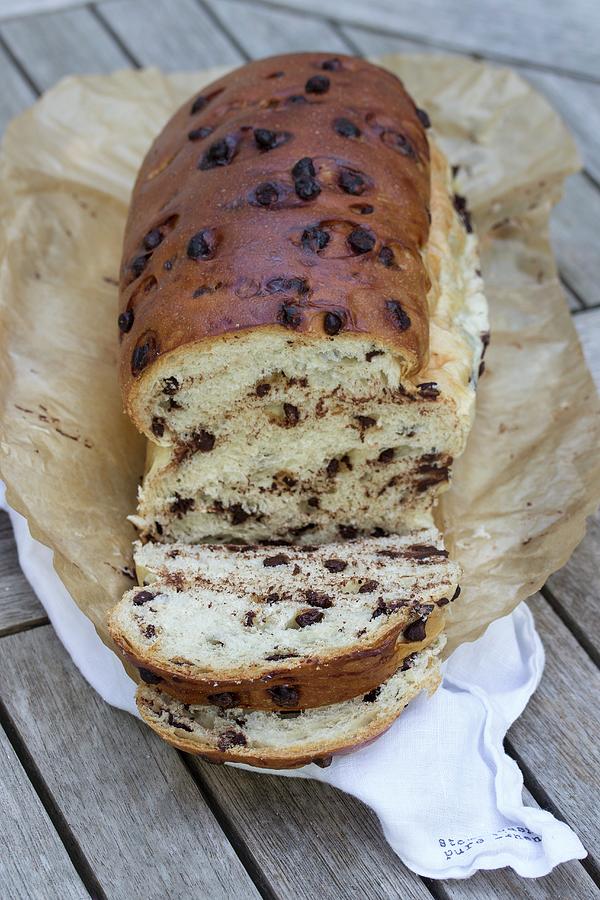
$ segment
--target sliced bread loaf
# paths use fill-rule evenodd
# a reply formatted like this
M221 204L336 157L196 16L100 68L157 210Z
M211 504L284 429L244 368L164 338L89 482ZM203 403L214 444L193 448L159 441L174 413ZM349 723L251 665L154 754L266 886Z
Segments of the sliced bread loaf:
M313 707L338 702L369 691L396 671L404 659L427 645L440 633L444 622L441 607L456 596L459 566L448 559L438 532L433 529L393 537L364 539L317 547L278 547L202 545L137 545L135 556L140 582L147 587L128 591L109 617L112 638L148 683L161 683L161 689L186 702L265 709Z
M321 765L329 765L332 755L355 749L372 741L385 731L414 697L423 690L433 693L441 681L437 656L444 644L441 637L429 648L418 653L388 680L367 694L339 703L299 712L269 712L237 708L219 709L213 706L183 704L161 691L159 687L143 685L137 691L137 705L145 722L164 739L184 751L199 755L213 762L239 762L258 767L277 768L292 768L315 762Z

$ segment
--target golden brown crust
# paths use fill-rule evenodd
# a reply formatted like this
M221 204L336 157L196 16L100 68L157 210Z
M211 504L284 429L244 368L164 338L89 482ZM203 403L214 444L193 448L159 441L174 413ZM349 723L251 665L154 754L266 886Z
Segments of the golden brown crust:
M430 177L428 140L412 100L392 74L360 59L340 56L332 68L322 68L329 56L307 52L254 62L212 84L176 112L147 155L134 189L125 236L121 281L121 379L126 408L155 359L179 347L246 329L287 329L292 340L341 332L369 335L397 349L413 373L427 362L429 327L426 297L430 282L420 253L428 238ZM314 176L304 166L304 175L292 174L296 162L307 157L313 160ZM314 227L328 234L328 245L316 251L315 236Z
M444 628L444 616L442 610L435 608L425 624L425 638L421 641L398 641L400 625L376 645L349 653L319 664L312 660L302 660L300 665L283 669L275 669L269 674L253 679L215 681L173 674L136 656L117 627L111 630L111 637L128 660L141 671L143 680L148 683L159 684L162 691L187 704L203 704L277 711L283 709L306 709L338 703L369 692L393 675L409 656L431 645Z

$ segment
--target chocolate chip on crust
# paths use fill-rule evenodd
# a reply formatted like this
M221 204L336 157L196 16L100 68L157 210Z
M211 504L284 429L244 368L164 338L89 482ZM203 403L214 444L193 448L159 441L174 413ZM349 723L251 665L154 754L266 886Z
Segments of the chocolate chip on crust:
M341 60L338 58L332 58L322 62L320 66L322 70L333 71L340 71L343 67Z
M264 128L255 128L253 132L255 142L258 148L264 151L269 151L286 142L291 136L289 132L277 132Z
M158 355L159 351L157 339L153 334L146 334L140 338L132 354L131 365L132 374L137 377Z
M328 232L317 226L313 226L304 230L301 237L301 244L303 248L314 252L318 252L326 247L330 240L330 236Z
M237 152L239 141L234 135L228 135L212 144L203 155L197 167L202 170L207 170L218 167L229 165Z
M239 705L239 695L232 692L222 692L213 694L207 696L208 703L218 706L222 709L232 708Z
M334 120L333 125L335 132L344 138L358 138L361 134L360 128L347 118L341 117Z
M299 327L302 321L302 313L299 307L287 304L283 304L280 308L277 317L278 321L284 326L290 328L295 328Z
M421 619L420 619L410 624L405 628L403 634L407 641L412 642L416 642L423 641L426 636L426 623Z
M228 729L220 734L217 741L217 746L219 750L223 752L235 746L247 746L247 739L243 733L232 729Z
M145 683L150 684L157 684L163 681L163 679L150 670L143 667L139 667L138 670L141 678Z
M373 233L367 229L363 228L356 228L348 235L347 242L350 247L355 254L363 254L371 251L375 245L376 239Z
M186 251L189 259L196 260L207 260L213 258L216 248L216 236L214 230L206 228L193 235L189 240Z
M344 168L340 173L338 179L338 186L345 192L352 195L359 196L363 194L367 186L365 179L358 173Z
M190 130L188 133L188 139L191 141L195 141L203 139L208 136L215 130L211 127L206 126Z
M396 328L401 331L406 331L411 325L411 320L409 316L405 311L399 301L391 299L387 299L385 304L388 311Z
M296 179L294 183L295 191L298 197L303 200L309 200L313 199L320 194L321 188L316 179L307 175L303 175Z
M253 199L254 203L264 208L270 208L279 201L279 190L277 185L272 182L263 182L257 186L253 194Z
M267 693L277 705L287 707L298 706L300 694L298 689L292 686L286 685L279 685L268 689Z
M208 102L208 98L200 94L194 101L191 107L190 112L191 115L194 115L203 110L206 106Z
M312 158L308 157L303 157L296 162L291 171L292 177L295 179L306 176L315 177L316 172Z
M134 319L134 315L133 310L130 309L125 311L118 316L118 327L121 333L125 334L129 332L133 325Z
M344 323L344 316L339 313L329 312L325 314L323 322L325 333L331 336L335 336L342 330Z
M307 93L322 94L326 93L329 89L330 85L330 81L328 77L319 75L315 75L308 79L305 85L305 90Z
M296 616L295 620L299 627L302 628L307 627L322 621L324 617L324 613L318 609L311 609L303 612Z
M423 108L416 107L416 113L421 123L425 129L431 128L431 121L429 116L426 110L422 109Z

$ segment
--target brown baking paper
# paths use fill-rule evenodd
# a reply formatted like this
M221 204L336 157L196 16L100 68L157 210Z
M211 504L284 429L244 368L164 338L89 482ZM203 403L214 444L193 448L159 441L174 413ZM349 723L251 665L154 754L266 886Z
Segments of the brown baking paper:
M216 72L168 76L149 70L65 80L10 125L5 138L0 171L1 415L1 469L11 505L28 518L33 536L54 550L55 566L67 589L107 643L106 613L130 584L122 569L131 565L132 527L125 518L135 508L137 484L143 469L144 444L122 412L117 379L117 273L129 194L137 169L151 141L178 104L216 76ZM480 635L487 625L540 587L549 574L564 563L584 533L585 518L600 502L599 405L558 281L548 239L548 216L565 176L577 168L576 149L557 116L542 98L512 72L454 57L395 57L384 59L431 114L436 134L453 163L460 164L459 185L469 198L481 239L482 267L491 308L492 341L478 399L478 413L467 451L456 466L453 484L439 510L451 551L464 566L463 592L449 614L449 650Z

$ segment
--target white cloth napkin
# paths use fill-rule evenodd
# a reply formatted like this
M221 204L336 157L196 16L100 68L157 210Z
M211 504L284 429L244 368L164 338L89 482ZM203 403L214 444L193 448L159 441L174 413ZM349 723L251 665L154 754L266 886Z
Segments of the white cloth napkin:
M561 862L587 855L575 832L546 811L522 805L523 778L515 762L503 752L503 738L511 723L521 714L540 679L545 656L529 610L523 603L512 615L494 622L477 642L460 646L445 664L444 683L431 700L419 696L385 735L365 749L338 758L325 770L313 765L283 773L289 777L306 777L325 782L354 795L376 811L388 842L406 865L419 874L431 878L464 878L479 870L509 866L526 878L543 876ZM25 519L4 505L4 491L0 484L0 503L10 514L22 569L47 613L59 637L83 676L107 703L135 714L134 686L116 656L102 644L91 623L78 608L53 570L51 550L32 539Z

